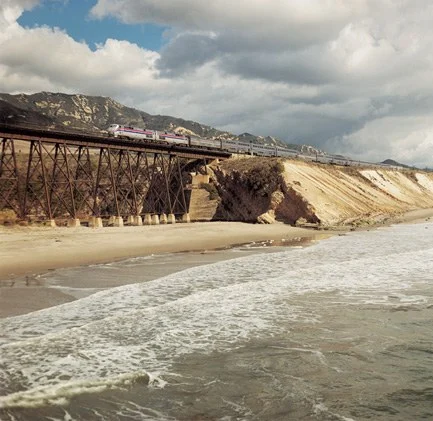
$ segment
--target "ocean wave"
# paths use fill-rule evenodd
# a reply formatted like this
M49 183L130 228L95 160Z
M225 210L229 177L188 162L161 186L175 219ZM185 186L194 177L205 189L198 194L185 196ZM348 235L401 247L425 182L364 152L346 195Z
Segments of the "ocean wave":
M62 406L67 405L72 398L79 395L100 393L110 389L121 388L126 388L140 384L147 387L152 387L163 388L165 385L165 381L155 375L143 371L139 372L129 373L102 379L92 379L76 381L64 382L60 384L44 387L36 387L20 392L12 393L6 396L0 396L0 409L25 408L35 408L50 405Z

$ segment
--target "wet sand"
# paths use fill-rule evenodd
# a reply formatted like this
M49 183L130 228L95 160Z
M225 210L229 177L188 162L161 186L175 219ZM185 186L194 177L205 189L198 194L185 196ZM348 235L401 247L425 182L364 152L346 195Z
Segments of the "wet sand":
M19 276L9 280L0 280L0 318L19 315L72 301L89 295L103 289L112 288L140 281L145 282L190 268L257 253L281 251L285 246L300 245L304 246L311 243L311 239L305 239L299 238L279 246L273 246L270 242L244 247L235 247L241 252L237 253L233 249L213 250L197 252L164 253L154 256L148 261L140 263L140 271L135 277L127 267L123 269L122 276L95 276L95 268L90 269L87 265L69 268L74 272L74 277L64 276L64 271L68 268L61 268L41 274ZM84 272L79 272L81 267ZM129 271L129 276L124 275ZM110 271L110 275L114 272Z
M265 242L269 245L290 245L305 241L318 240L349 231L349 227L328 231L298 228L283 224L257 225L233 222L212 222L187 224L135 227L109 228L92 229L83 227L77 228L21 227L0 227L0 317L7 317L30 312L74 300L76 297L46 285L41 274L57 269L118 261L134 257L184 252L181 259L175 264L165 264L163 258L157 268L153 266L147 276L147 280L155 279L190 267L211 263L236 257L233 253L217 249L227 249L235 245ZM433 217L433 209L411 211L388 222L400 223L418 222ZM123 284L120 280L112 284L103 287L115 287ZM252 248L251 253L264 252L261 248L256 249ZM86 283L87 288L94 287Z

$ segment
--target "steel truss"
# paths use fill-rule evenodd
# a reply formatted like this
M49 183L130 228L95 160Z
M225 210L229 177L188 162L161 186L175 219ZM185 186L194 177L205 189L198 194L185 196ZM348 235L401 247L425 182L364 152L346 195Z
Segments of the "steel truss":
M179 217L189 212L189 195L187 191L190 184L192 171L200 171L205 168L208 161L204 159L190 158L165 151L130 150L113 146L102 146L98 148L81 145L72 145L65 142L46 142L34 139L28 142L28 151L17 155L14 139L0 138L1 145L0 168L0 210L11 209L22 219L78 219L93 216L103 218L113 216L125 217L149 214L173 214Z

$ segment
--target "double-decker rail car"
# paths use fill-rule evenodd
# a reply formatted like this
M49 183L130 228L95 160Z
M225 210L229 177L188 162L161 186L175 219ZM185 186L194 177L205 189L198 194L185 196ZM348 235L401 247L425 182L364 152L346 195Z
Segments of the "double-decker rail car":
M251 154L251 143L242 142L238 142L233 140L227 140L225 139L221 141L221 148L230 152L237 153Z
M272 146L268 146L259 144L251 144L251 154L257 156L277 156L276 153L276 148Z
M222 147L221 140L209 139L190 136L189 138L190 140L190 146L195 147L201 147L215 149L223 149Z
M298 157L299 155L299 151L292 149L286 148L280 147L282 146L277 146L276 149L276 156L283 157Z

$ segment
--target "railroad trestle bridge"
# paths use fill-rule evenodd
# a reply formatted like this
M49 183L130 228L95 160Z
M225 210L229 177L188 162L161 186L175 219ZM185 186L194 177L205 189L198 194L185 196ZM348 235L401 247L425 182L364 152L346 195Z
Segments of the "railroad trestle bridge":
M99 227L103 224L122 226L125 220L130 225L173 223L177 220L189 221L189 190L194 172L204 173L208 164L213 160L228 158L230 154L224 151L121 140L102 136L0 125L0 211L11 209L19 219L45 221L52 225L60 222L79 227L81 221L88 220L89 226Z

